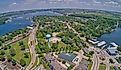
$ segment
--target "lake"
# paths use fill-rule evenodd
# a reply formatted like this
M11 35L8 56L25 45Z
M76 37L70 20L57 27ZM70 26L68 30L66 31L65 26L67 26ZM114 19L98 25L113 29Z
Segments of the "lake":
M121 46L121 28L116 28L116 30L108 34L103 34L99 39L99 40L103 40L107 42L108 44L112 42L114 42L119 45Z
M29 13L30 14L20 15L16 15L15 17L11 17L12 19L12 21L5 24L0 25L0 36L5 35L7 33L15 31L22 28L26 28L27 26L32 24L31 20L27 20L26 18L32 18L34 16L38 16L42 15L53 16L61 15L61 14L50 11L40 11L42 12Z

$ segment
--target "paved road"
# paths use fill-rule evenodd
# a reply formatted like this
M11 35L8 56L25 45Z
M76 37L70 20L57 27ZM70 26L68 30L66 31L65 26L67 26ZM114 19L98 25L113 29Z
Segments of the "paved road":
M26 70L31 70L31 69L36 61L36 55L37 57L35 49L36 43L36 34L38 27L39 26L36 27L32 30L30 35L29 36L29 42L28 43L31 56L31 60L30 64L26 67Z
M98 70L99 66L99 60L97 59L99 59L96 53L94 53L93 58L93 64L91 70Z

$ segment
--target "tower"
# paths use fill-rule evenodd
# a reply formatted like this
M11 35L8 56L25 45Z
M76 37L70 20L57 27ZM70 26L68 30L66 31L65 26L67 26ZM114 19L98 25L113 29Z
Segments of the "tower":
M47 33L46 38L48 41L48 46L50 49L50 40L51 36L52 35L48 34Z

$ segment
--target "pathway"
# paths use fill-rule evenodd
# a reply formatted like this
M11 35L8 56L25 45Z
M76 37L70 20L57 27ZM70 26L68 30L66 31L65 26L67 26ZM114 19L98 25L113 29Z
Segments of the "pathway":
M30 64L26 67L26 70L31 70L31 69L34 65L36 61L36 55L37 57L35 49L36 45L36 33L38 29L38 24L31 32L31 34L29 36L29 42L28 43L31 56L31 60Z

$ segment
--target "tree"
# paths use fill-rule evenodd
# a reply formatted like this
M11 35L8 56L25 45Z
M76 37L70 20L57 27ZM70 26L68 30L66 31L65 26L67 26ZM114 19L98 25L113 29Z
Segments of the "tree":
M21 59L20 62L20 64L23 68L26 64L25 60Z
M12 59L11 55L7 55L7 60L8 62L12 61Z
M110 63L114 63L115 62L111 59L109 59Z
M62 63L65 64L67 62L63 60Z
M4 50L1 50L0 53L0 55L4 55L5 54Z
M7 46L4 46L3 49L6 50L8 49Z
M23 41L20 41L19 44L19 46L23 45Z
M117 50L121 52L121 47L119 47L121 46L117 47Z
M10 48L8 49L11 49L11 45L7 46Z
M11 48L10 51L9 51L11 56L15 56L16 54L15 49L13 48Z
M5 61L5 59L3 55L0 55L0 61Z
M94 54L94 51L90 51L89 54L92 55Z
M0 41L0 46L2 46L2 41Z
M21 45L21 50L25 50L25 45Z
M12 65L15 66L16 64L16 60L14 59L12 59Z
M75 65L70 65L67 70L72 70L74 66Z
M28 53L24 53L24 57L27 58L29 58L29 54Z

